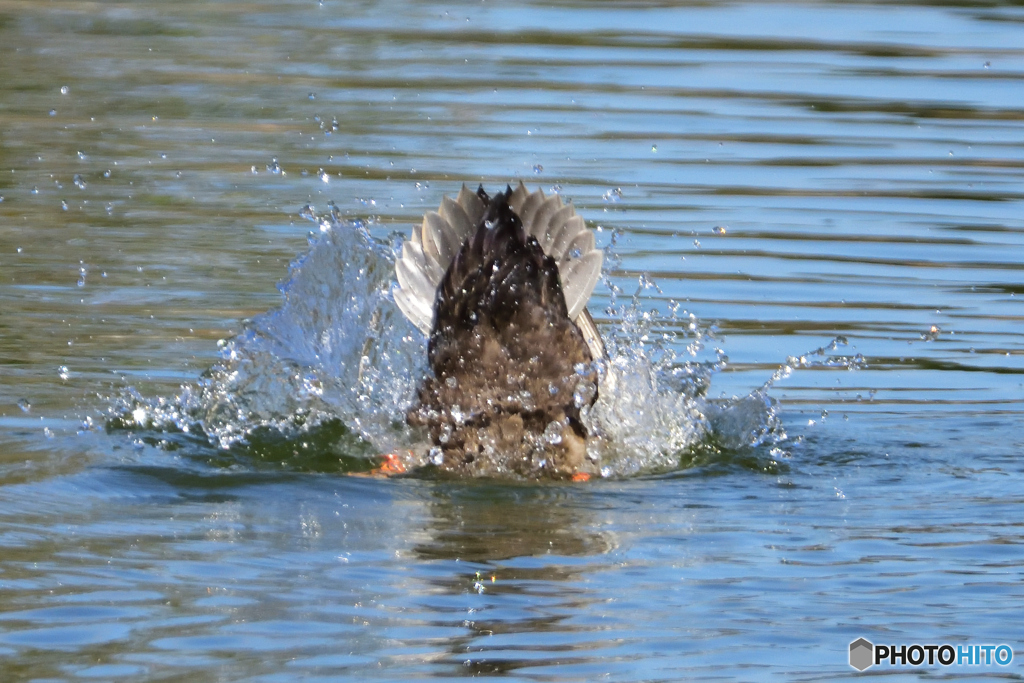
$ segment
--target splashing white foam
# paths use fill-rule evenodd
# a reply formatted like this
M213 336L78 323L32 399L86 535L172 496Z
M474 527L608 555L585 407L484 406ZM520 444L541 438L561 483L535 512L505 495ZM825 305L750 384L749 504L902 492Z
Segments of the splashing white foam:
M310 250L290 266L288 279L280 285L284 304L248 322L242 334L220 343L223 361L173 399L146 399L129 388L112 409L112 419L126 428L198 433L223 450L243 445L256 434L269 430L298 441L328 421L339 421L379 453L413 450L408 465L426 464L430 454L404 420L418 384L427 371L425 338L403 316L393 301L394 261L401 241L396 234L389 243L373 238L365 222L341 220L332 204L329 214L319 215L309 206L302 213L320 228L310 234ZM644 276L628 304L617 304L621 291L606 277L611 303L606 312L613 323L603 329L609 358L599 364L599 399L582 417L594 438L588 451L606 477L676 469L686 462L685 452L712 441L716 448L738 449L778 444L787 438L778 416L778 404L767 394L772 383L798 367L819 363L857 367L858 361L827 355L840 341L799 358L791 358L765 385L749 395L729 401L711 401L704 396L713 375L728 362L721 352L714 361L700 362L695 358L715 332L670 301L668 315L645 309L645 290L658 287ZM612 240L606 261L608 271L619 265Z

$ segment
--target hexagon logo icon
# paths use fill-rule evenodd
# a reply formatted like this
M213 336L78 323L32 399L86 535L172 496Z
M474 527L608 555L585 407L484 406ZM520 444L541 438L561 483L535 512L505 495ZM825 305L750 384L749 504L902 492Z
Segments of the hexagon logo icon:
M864 638L859 638L849 644L849 665L859 671L863 671L873 665L874 653L874 647L872 643Z

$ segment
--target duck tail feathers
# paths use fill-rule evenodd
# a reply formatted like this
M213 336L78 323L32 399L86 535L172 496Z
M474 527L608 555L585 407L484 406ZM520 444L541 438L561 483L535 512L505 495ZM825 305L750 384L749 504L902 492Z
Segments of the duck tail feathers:
M455 201L445 196L437 211L427 211L420 226L415 226L409 239L404 243L401 255L396 264L396 273L399 285L394 292L395 301L402 313L424 334L429 335L432 329L434 301L438 286L453 259L479 223L487 206L488 198L481 188L476 194L463 185Z
M541 188L531 193L520 180L517 186L491 199L481 186L475 193L463 185L455 201L445 196L437 211L427 212L421 225L413 228L411 237L406 241L396 268L399 286L395 292L395 301L408 319L427 336L432 332L435 300L438 287L464 244L471 239L474 243L470 250L477 259L506 248L505 239L525 240L526 236L534 236L547 255L555 260L569 316L582 328L589 326L596 335L596 328L585 308L600 277L603 253L597 249L593 233L571 203L565 204L559 195L546 196ZM485 215L493 228L510 222L507 230L484 229ZM471 265L468 261L458 264L460 270ZM503 213L508 211L504 207L510 208L511 219ZM468 260L476 260L467 254Z

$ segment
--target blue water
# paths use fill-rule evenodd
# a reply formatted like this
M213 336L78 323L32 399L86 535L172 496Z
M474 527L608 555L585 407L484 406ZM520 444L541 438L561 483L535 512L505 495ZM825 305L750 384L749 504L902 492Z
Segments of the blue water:
M1010 644L1010 666L876 666L866 673L894 678L1021 678L1024 407L1024 106L1024 12L1014 4L737 3L709 6L491 3L451 6L405 1L357 4L302 2L0 5L0 514L0 681L320 681L473 677L523 680L829 680L858 674L846 663L849 642ZM604 417L619 447L607 453L607 477L575 485L348 476L409 437L396 422L422 368L422 341L389 306L390 256L402 233L464 182L495 188L519 178L572 199L607 250L608 273L590 308L617 351L624 381ZM317 223L331 200L339 220Z

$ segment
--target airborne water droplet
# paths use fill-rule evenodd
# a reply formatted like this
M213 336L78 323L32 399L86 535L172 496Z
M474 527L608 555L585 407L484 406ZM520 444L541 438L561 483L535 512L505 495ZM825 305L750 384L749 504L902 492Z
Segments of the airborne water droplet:
M563 426L561 422L556 421L552 421L546 427L542 437L544 442L551 445L557 445L562 443L563 437Z

